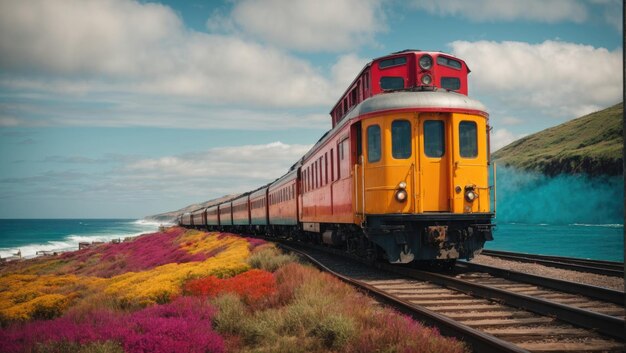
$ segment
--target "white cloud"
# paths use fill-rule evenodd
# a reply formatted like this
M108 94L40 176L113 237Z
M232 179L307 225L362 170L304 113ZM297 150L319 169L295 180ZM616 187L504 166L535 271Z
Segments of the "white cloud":
M490 95L511 106L539 109L544 114L559 117L576 117L601 109L618 102L622 99L622 70L623 60L621 48L611 51L586 45L554 41L547 41L537 44L521 42L503 42L481 41L476 42L456 41L451 44L454 54L465 59L472 71L470 78L470 95Z
M266 183L272 181L286 173L290 167L310 149L311 145L289 145L279 142L274 142L268 144L213 148L203 152L191 153L182 155L138 160L127 164L117 174L132 180L152 180L162 193L175 192L178 187L182 193L192 195L201 187L206 198L241 192L249 191ZM184 187L172 181L185 181Z
M384 29L384 14L380 1L372 0L320 0L316 1L300 0L285 1L281 0L243 0L235 3L231 14L233 22L244 31L253 36L262 38L268 42L281 47L291 48L303 51L323 51L340 52L352 49L360 45L371 42L374 34ZM231 22L222 15L218 14L211 17L207 23L209 30L223 29L231 27Z
M148 94L193 97L216 102L276 106L313 106L333 102L329 95L330 83L308 63L276 49L269 48L232 36L212 35L186 30L180 19L170 7L149 3L143 4L128 0L70 0L62 2L52 2L44 0L25 0L20 2L0 0L0 69L10 73L11 88L19 88L20 81L25 81L42 89L61 89L70 94L82 94L99 90Z
M526 136L526 134L516 134L506 129L495 129L491 134L490 140L491 146L491 151L492 153L520 138Z
M588 14L586 6L581 1L567 0L527 0L523 1L515 0L476 0L472 1L462 0L414 0L412 4L415 7L440 16L460 16L476 22L496 22L520 20L527 20L547 23L570 22L583 23L587 18Z

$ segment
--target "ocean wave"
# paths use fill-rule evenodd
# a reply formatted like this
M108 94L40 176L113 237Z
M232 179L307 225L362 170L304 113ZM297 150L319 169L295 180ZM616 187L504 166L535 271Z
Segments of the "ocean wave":
M0 257L5 258L13 256L19 252L21 252L21 256L24 258L31 258L36 257L38 251L43 251L58 252L76 250L78 249L78 243L74 243L63 241L51 241L44 244L30 244L13 248L0 248Z
M597 227L616 228L622 228L625 226L622 224L591 224L577 223L573 223L575 224L570 224L570 226L574 226L591 227Z
M104 233L92 234L70 234L66 236L61 240L52 240L45 243L35 243L7 248L0 248L0 257L4 258L13 256L20 250L23 258L29 258L36 257L38 251L58 252L69 251L73 251L78 250L79 242L108 242L114 239L118 239L122 240L128 237L133 237L152 232L157 230L160 225L166 225L161 223L141 220L130 222L134 229L130 229L126 231L114 230L104 230Z
M170 222L165 222L153 220L144 219L140 219L133 222L133 224L144 226L157 226L155 227L162 226L170 226L175 225L174 223Z

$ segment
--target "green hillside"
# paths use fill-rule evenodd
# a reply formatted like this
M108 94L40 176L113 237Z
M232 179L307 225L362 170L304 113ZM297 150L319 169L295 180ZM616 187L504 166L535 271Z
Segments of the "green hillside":
M585 173L592 176L603 175L621 175L623 167L623 102L611 107L567 122L562 124L522 138L493 153L492 157L499 165L512 166L520 169L538 171L548 175Z

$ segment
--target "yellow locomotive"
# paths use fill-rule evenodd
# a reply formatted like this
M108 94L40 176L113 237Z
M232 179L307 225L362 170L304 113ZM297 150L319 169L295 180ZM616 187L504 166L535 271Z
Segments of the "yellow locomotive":
M444 53L407 50L376 59L366 65L331 110L332 128L284 175L272 183L234 198L180 217L179 224L215 230L284 236L342 247L349 252L370 258L384 258L392 263L406 263L423 260L444 260L469 259L482 250L484 242L492 239L491 189L488 183L489 149L488 115L483 105L467 96L467 77L469 70L464 61Z

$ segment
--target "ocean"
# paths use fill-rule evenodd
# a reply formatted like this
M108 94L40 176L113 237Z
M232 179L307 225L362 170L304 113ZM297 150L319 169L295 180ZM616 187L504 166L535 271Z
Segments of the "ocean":
M496 220L496 227L494 233L494 240L485 244L486 249L529 253L535 254L552 255L624 262L624 229L623 224L576 224L562 225L510 223L501 223Z
M107 241L118 238L131 237L158 230L159 223L144 220L124 219L0 219L0 258L9 257L20 251L23 257L30 257L35 256L37 251L55 251L78 250L78 242Z

